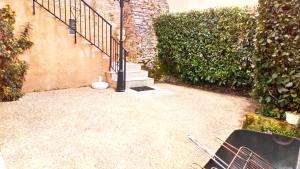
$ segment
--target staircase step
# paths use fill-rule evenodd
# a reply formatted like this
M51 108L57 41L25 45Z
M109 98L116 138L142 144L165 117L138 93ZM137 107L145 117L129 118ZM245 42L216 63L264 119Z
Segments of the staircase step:
M140 64L130 63L126 63L126 71L138 71L142 70L141 67L141 65Z
M138 87L145 86L153 86L154 84L154 79L152 78L147 78L149 77L142 79L127 79L126 82L126 88Z
M144 78L148 77L148 71L141 70L139 71L127 71L126 74L126 78L129 79L135 79ZM116 82L117 78L117 73L113 72L109 72L111 73L112 80L115 80Z
M153 86L154 84L154 79L148 77L148 71L142 70L140 64L130 63L127 62L126 65L126 88L138 87L147 86ZM111 72L106 72L106 80L109 82L110 86L110 87L115 88L117 87L117 73L113 71L109 71Z
M152 78L150 78L146 77L148 78L140 78L130 79L126 79L126 86L127 90L129 88L135 87L148 86L153 86L154 84L154 79ZM116 88L117 84L117 81L113 81L111 85L112 88Z

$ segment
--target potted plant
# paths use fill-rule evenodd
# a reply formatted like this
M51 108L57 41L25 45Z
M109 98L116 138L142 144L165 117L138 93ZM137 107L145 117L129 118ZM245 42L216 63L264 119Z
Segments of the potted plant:
M285 112L286 116L286 120L289 124L298 125L299 125L300 121L300 114L298 113L296 112L298 111L287 111Z

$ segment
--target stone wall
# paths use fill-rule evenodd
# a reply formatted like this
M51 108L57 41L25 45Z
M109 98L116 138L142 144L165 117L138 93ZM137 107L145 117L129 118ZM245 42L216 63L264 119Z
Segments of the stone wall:
M156 46L157 42L155 34L153 27L153 18L161 14L169 11L169 6L166 0L132 0L128 3L126 3L125 10L125 25L126 35L125 46L129 51L129 60L135 62L142 63L148 68L152 68L154 59L156 55Z
M132 0L128 3L125 3L125 21L124 26L125 42L125 46L128 50L130 52L129 57L129 61L146 64L150 69L153 64L153 60L156 54L156 45L157 43L155 34L153 29L153 25L152 18L162 13L169 12L169 6L166 0ZM120 6L118 0L85 0L92 6L105 18L112 24L113 28L113 36L119 39L120 29Z

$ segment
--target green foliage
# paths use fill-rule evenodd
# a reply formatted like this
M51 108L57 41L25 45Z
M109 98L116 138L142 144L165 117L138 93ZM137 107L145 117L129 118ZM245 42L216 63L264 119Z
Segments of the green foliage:
M257 99L261 106L260 108L260 112L265 115L283 119L285 118L284 111L295 111L300 112L300 0L285 0L287 1L279 0L260 0L258 11L259 13L256 39L256 50L254 59L255 69L254 75L255 79L255 88L252 95Z
M217 84L221 86L238 87L252 87L253 80L251 75L253 71L252 64L252 56L254 52L254 39L256 24L256 18L250 14L249 9L245 8L218 8L216 9L210 9L202 11L194 11L186 13L167 14L162 15L155 19L154 26L158 40L158 57L160 70L163 74L179 78L184 81L196 84L203 83Z
M245 121L243 123L243 128L246 129L258 131L263 132L271 132L277 134L283 135L291 137L296 137L300 138L300 132L299 127L292 125L291 125L286 122L281 121L276 119L270 118L255 114L251 113L248 113L247 112Z
M21 35L19 39L15 38L14 35L15 14L8 5L5 8L0 9L0 101L9 101L16 100L23 95L22 88L24 77L28 68L28 66L25 62L18 59L18 55L24 52L24 50L28 49L34 44L28 40L29 32L30 27L27 25Z

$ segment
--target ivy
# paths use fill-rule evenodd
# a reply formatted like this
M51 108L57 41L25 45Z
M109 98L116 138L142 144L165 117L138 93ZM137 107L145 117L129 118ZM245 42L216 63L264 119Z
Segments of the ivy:
M18 55L22 53L26 50L30 48L33 44L28 38L29 34L30 26L26 25L24 30L19 38L15 37L13 32L15 28L15 12L11 10L10 6L8 5L0 10L0 101L9 101L16 100L23 95L22 91L22 87L24 79L28 66L25 61L18 60Z
M260 107L260 112L264 115L282 119L285 119L285 111L295 111L300 113L300 0L288 0L284 1L280 0L260 0L258 10L259 14L256 38L256 50L254 60L255 70L254 74L255 80L255 88L253 92L253 95L261 106Z
M254 51L254 41L256 24L256 20L248 8L239 8L231 7L229 8L222 8L210 9L202 11L194 11L186 13L165 14L160 16L154 20L154 26L158 41L158 71L165 75L177 77L186 82L197 84L204 83L215 84L221 86L227 86L233 88L251 88L253 85L253 77L252 58Z

